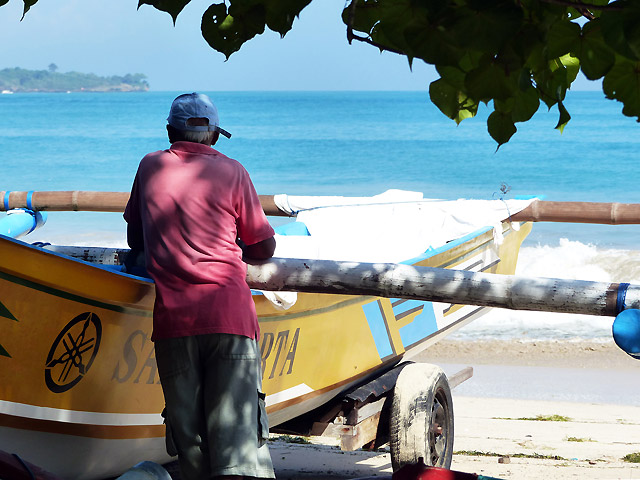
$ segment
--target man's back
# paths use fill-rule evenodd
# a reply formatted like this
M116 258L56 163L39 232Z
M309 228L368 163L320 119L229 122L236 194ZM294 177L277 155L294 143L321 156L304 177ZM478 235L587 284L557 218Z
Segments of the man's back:
M235 241L238 237L248 244L257 243L273 235L273 231L266 221L253 186L245 169L237 162L205 145L181 141L173 144L170 150L151 153L141 161L135 181L128 216L139 212L144 234L145 255L149 272L156 282L156 296L154 338L158 338L209 333L233 333L253 337L257 331L254 307L245 281L246 267L242 260L242 251Z

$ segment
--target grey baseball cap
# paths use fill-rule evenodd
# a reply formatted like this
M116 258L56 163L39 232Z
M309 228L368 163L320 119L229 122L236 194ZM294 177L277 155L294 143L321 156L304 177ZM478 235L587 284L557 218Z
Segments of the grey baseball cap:
M207 95L194 92L194 93L180 95L173 101L167 121L172 127L185 131L216 131L225 137L230 138L231 134L219 126L219 119L217 110L215 106ZM190 118L207 118L209 125L205 126L188 125L187 122Z

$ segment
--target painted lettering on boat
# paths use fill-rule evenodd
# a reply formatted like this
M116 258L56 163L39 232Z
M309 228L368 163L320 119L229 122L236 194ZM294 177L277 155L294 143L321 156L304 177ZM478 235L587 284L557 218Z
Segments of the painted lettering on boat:
M118 361L111 379L121 383L130 382L140 384L141 380L147 384L161 383L157 377L157 368L155 358L155 352L153 343L145 332L141 330L135 330L128 338L123 346L122 359Z
M300 328L297 328L294 334L290 336L290 330L284 330L276 333L268 332L262 332L262 338L261 349L263 377L268 373L268 378L271 379L277 374L279 376L291 374L293 370L300 332ZM278 374L278 366L281 365ZM269 372L266 371L270 365Z

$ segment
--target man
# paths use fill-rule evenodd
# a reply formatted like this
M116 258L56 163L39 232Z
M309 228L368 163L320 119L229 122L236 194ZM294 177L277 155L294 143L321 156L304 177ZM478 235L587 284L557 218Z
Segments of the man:
M228 138L231 134L220 128L217 109L206 95L194 93L179 96L173 102L168 119L169 149L148 154L140 162L124 217L128 224L128 241L133 253L144 251L146 267L157 287L153 318L153 332L158 370L166 402L167 446L175 445L183 480L230 476L275 478L266 442L268 434L261 383L260 358L257 342L259 330L255 308L246 279L246 266L242 258L266 259L272 256L275 248L274 231L268 223L248 173L240 164L212 148L221 134Z

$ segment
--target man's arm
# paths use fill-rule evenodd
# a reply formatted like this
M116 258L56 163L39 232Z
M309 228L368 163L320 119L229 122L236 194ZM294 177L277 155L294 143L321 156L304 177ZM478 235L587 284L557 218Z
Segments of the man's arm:
M258 260L262 260L270 258L273 256L275 250L276 244L275 238L273 236L254 244L250 245L243 245L243 256L252 259Z

